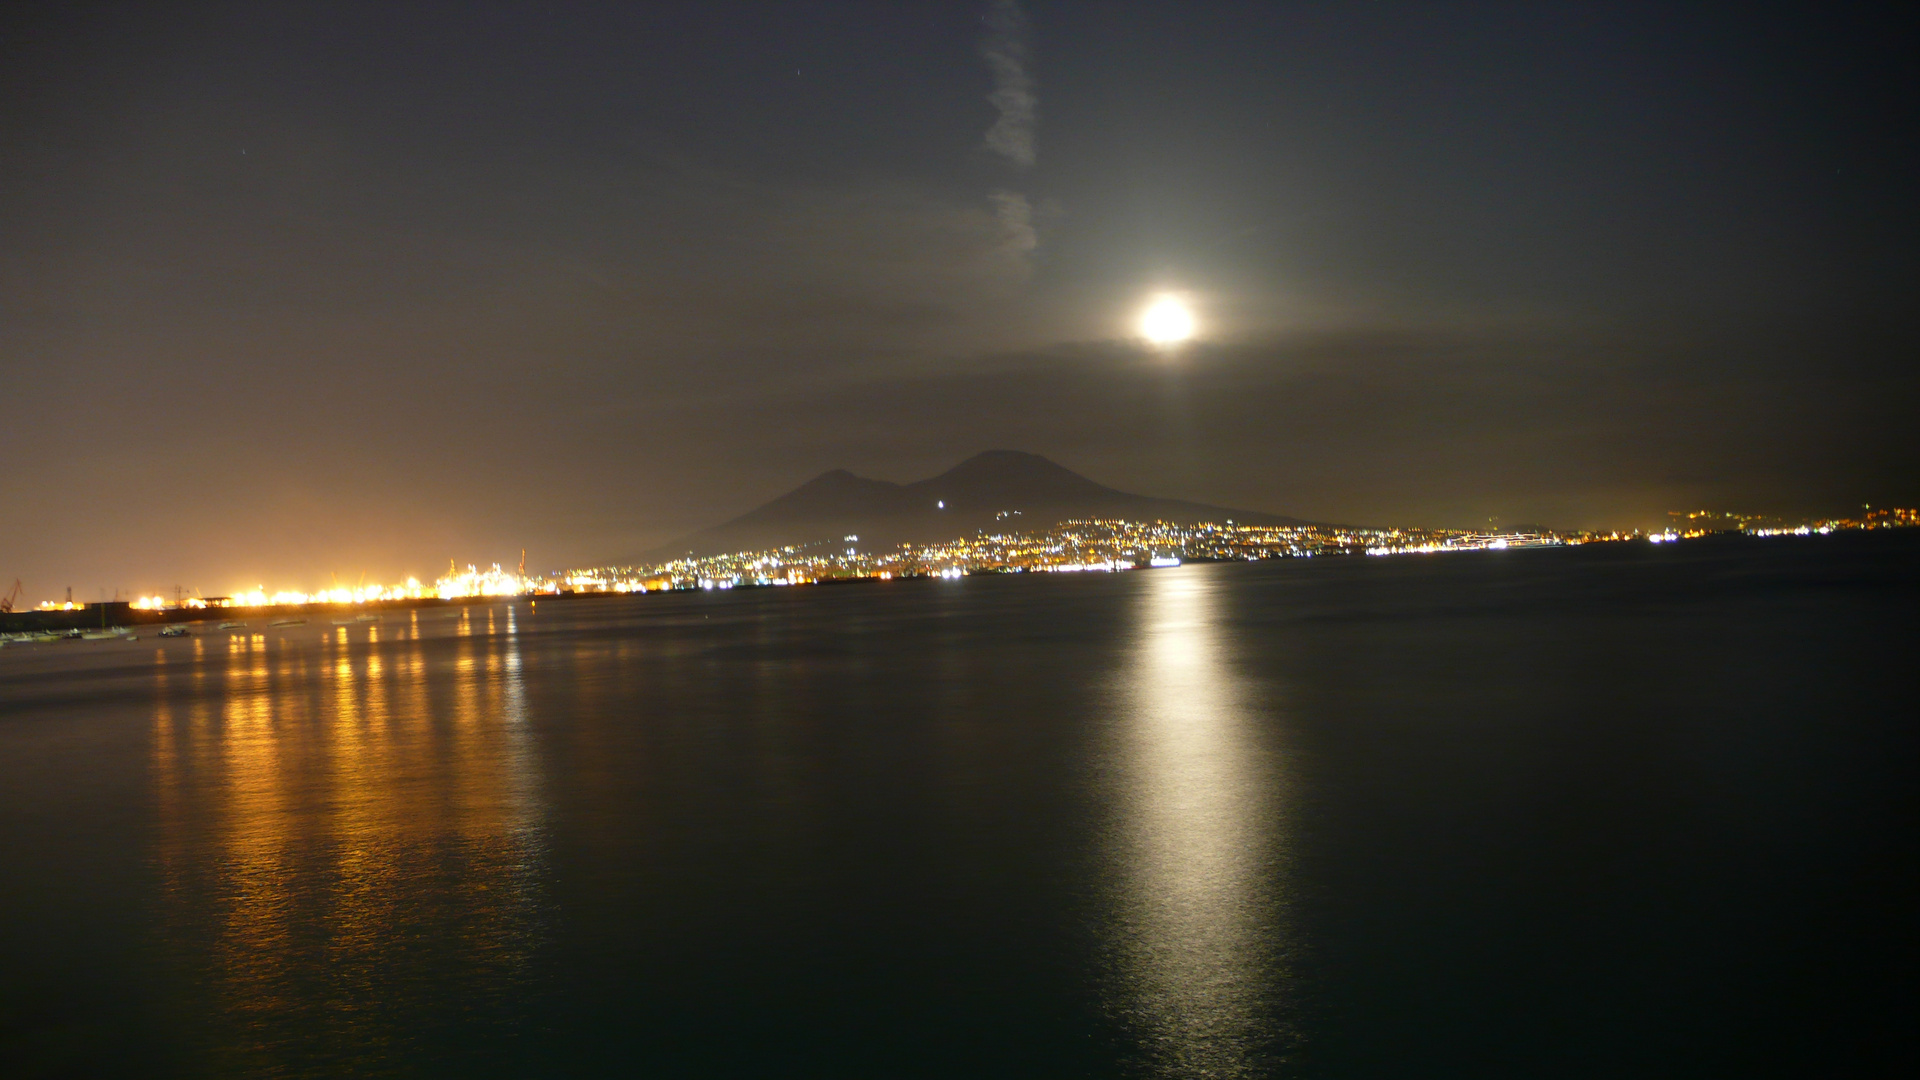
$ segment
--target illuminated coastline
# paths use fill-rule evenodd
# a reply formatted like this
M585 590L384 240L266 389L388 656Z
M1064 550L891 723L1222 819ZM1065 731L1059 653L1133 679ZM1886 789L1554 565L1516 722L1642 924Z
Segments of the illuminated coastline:
M1731 534L1759 537L1824 535L1836 532L1920 526L1920 509L1868 509L1860 517L1794 521L1771 517L1704 511L1674 512L1675 524L1660 531L1565 532L1533 531L1501 533L1465 530L1251 525L1231 522L1190 525L1119 520L1075 520L1041 531L988 533L931 544L903 544L890 548L863 547L858 536L761 550L645 564L577 568L535 575L494 565L450 570L430 584L412 577L396 585L365 585L308 592L255 588L213 597L139 596L128 606L149 613L209 610L371 606L498 597L612 594L806 585L843 581L954 577L982 573L1117 572L1197 561L1249 561L1341 555L1417 555L1640 541L1661 543ZM92 605L46 602L37 606L40 612L76 611Z

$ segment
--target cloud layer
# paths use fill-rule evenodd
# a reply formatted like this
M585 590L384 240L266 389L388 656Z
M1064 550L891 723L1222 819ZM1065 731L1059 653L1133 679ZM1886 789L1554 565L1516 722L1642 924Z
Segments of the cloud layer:
M1030 45L1026 16L1014 0L998 0L990 6L986 17L989 33L982 47L983 55L993 75L994 88L988 99L1000 114L985 136L987 147L1021 168L1033 166L1036 156L1037 98L1028 68Z

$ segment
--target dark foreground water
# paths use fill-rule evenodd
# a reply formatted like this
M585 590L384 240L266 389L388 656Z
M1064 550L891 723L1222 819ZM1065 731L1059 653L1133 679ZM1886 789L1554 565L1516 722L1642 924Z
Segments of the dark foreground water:
M1915 827L1920 542L1884 535L1228 566L487 606L391 615L383 625L0 650L0 1074L36 1075L1606 1076L1883 1075L1912 1060L1920 895Z

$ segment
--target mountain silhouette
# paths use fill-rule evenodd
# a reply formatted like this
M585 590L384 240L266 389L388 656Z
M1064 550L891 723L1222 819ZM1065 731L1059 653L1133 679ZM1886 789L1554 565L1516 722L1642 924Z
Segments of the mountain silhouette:
M1251 524L1306 525L1302 519L1127 493L1103 486L1044 457L1019 451L996 450L977 454L939 476L906 485L860 477L842 469L834 469L733 520L692 535L648 555L660 559L759 550L829 541L842 542L845 536L856 535L863 550L884 550L905 542L937 542L988 532L1041 531L1067 520L1097 517L1187 523L1230 520Z

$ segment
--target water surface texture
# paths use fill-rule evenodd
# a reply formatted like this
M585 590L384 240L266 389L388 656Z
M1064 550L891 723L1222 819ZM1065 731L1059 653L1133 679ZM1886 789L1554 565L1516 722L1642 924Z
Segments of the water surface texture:
M325 625L0 650L0 1073L34 1075L1337 1076L1835 1075L1914 1054L1916 681L1919 543L1897 535L1235 565L429 608L350 628Z

